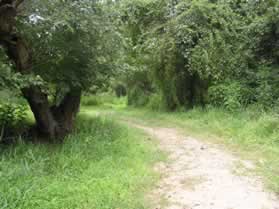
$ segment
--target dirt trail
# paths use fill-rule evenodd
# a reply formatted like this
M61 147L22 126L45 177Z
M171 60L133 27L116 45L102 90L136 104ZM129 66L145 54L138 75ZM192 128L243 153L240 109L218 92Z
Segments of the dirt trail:
M238 175L237 172L244 172L250 169L254 169L254 165L250 162L244 161L224 150L216 145L206 143L190 137L186 137L179 133L176 129L166 128L151 128L133 124L138 128L142 129L146 132L151 135L159 141L160 150L161 149L169 154L167 162L162 162L156 165L156 169L163 175L155 190L149 195L154 204L154 209L279 209L279 201L275 195L265 190L262 184L260 177L248 175Z

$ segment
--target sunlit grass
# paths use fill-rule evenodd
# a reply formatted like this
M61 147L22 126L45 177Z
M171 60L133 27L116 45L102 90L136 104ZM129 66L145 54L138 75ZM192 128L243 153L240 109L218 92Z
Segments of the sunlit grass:
M0 208L19 209L82 209L135 209L146 208L144 198L144 194L150 187L156 178L152 170L153 163L160 158L160 155L151 141L140 131L126 127L103 117L95 117L83 113L79 119L78 126L75 132L66 139L64 144L57 145L43 144L32 144L20 142L12 147L2 147L0 157Z

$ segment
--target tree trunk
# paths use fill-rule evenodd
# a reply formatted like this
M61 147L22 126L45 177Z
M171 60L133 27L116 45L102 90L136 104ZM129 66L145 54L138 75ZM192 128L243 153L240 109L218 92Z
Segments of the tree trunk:
M32 85L32 86L22 89L23 96L26 98L34 115L38 132L45 137L53 139L63 137L71 131L73 127L74 119L78 111L80 103L81 91L79 90L70 91L65 97L60 106L52 109L49 104L48 97L41 89L39 86ZM31 51L22 37L16 32L15 19L17 15L17 7L23 0L8 0L2 1L0 0L0 45L5 49L10 60L14 62L17 71L23 74L28 74L32 73L32 60Z
M59 106L56 106L52 107L52 112L57 122L59 123L61 130L60 130L62 135L66 135L68 133L74 128L74 124L76 116L79 110L81 98L81 90L79 89L71 89L64 97L64 98Z

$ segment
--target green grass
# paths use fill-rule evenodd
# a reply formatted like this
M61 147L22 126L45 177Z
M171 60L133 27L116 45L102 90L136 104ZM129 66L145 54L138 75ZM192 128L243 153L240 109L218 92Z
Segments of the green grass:
M128 128L104 117L89 117L88 114L82 114L79 119L78 126L74 133L67 138L64 144L59 145L41 144L35 144L20 142L12 147L1 147L0 162L0 208L19 209L115 209L137 209L146 208L147 206L144 200L144 194L156 179L156 175L151 169L154 162L160 159L160 154L153 143L141 132L135 129Z
M257 172L264 177L267 186L279 194L279 116L271 112L269 113L254 110L245 110L234 113L225 111L221 109L212 108L204 109L197 108L186 112L156 112L146 109L125 108L117 109L102 108L95 111L106 113L106 115L109 111L114 118L128 117L132 120L139 120L147 125L160 126L176 127L186 134L211 142L222 144L231 151L236 153L245 159L249 159L255 162L257 166Z
M111 108L110 107L118 108L122 108L126 106L127 101L127 97L124 97L118 98L112 93L102 93L104 94L92 95L87 95L83 96L81 102L83 106L88 107L99 106Z

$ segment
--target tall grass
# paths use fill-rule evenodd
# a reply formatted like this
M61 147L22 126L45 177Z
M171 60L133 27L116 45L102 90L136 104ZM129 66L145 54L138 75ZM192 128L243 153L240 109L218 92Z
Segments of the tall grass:
M19 209L114 209L136 209L145 208L143 195L145 191L151 184L156 177L152 171L151 166L159 156L152 143L139 131L129 128L129 129L110 120L102 118L90 118L83 114L79 120L77 129L73 134L66 139L64 144L59 145L37 144L32 144L20 142L12 147L1 147L0 160L0 208Z

